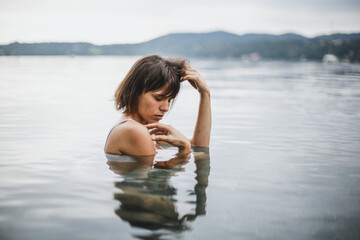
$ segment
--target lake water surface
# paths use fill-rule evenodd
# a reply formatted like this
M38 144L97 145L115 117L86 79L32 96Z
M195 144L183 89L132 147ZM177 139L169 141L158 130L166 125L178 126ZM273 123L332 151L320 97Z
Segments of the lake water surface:
M292 62L274 61L244 62L232 60L207 60L189 59L208 82L212 95L213 125L210 149L194 149L189 159L170 169L160 169L128 161L124 162L108 161L103 152L104 143L110 129L121 117L114 109L112 98L115 89L137 57L63 57L0 57L0 239L360 239L360 65L341 63L327 66L317 62ZM197 111L198 96L191 86L184 84L175 105L163 122L174 126L191 138ZM160 150L154 161L169 160L176 150Z

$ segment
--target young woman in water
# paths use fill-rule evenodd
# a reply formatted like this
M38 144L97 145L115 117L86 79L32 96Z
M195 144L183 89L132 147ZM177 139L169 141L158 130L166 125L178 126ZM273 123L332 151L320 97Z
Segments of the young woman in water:
M123 120L110 131L105 147L105 152L109 154L122 155L144 156L155 155L158 143L166 143L178 147L178 155L187 155L191 150L191 146L208 146L210 138L211 122L210 91L205 81L195 69L187 64L187 60L179 58L171 59L166 59L157 55L149 55L138 60L132 67L115 92L115 97L116 109L123 111ZM200 98L198 114L193 136L190 141L181 133L173 127L159 122L164 116L173 102L180 89L180 83L187 81L200 93Z

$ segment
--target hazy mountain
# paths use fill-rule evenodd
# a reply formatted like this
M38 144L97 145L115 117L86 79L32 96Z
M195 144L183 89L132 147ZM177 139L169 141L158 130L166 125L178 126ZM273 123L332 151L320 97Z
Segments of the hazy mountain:
M312 59L319 60L326 54L333 54L342 59L349 61L356 62L360 62L360 33L327 35L310 38L291 33L279 35L265 34L252 34L238 35L221 31L206 33L175 33L166 35L143 43L130 44L95 45L88 43L14 43L7 45L0 45L0 55L142 55L155 53L174 56L195 57L232 58L247 58L250 56L255 56L267 59Z
M318 36L312 39L315 40L344 40L342 41L358 39L360 38L360 33L353 33L351 34L340 34L324 35Z

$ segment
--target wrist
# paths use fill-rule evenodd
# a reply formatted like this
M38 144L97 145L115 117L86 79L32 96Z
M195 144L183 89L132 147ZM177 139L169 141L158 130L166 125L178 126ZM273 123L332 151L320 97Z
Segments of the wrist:
M207 96L205 97L210 97L210 91L211 90L207 89L205 90L201 92L200 91L200 96L202 97L205 96L203 97Z
M179 153L186 153L186 154L191 152L191 143L188 141L184 141L180 147L179 145Z

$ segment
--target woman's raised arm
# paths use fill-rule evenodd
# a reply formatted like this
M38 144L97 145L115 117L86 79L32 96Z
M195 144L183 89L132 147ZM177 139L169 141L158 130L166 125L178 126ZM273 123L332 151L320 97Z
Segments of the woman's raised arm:
M190 141L193 146L208 146L210 141L211 123L211 109L210 94L210 90L205 81L197 71L195 68L188 66L185 71L185 75L182 79L182 81L187 81L196 89L197 89L200 95L200 99L197 119L192 139Z

